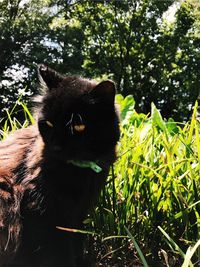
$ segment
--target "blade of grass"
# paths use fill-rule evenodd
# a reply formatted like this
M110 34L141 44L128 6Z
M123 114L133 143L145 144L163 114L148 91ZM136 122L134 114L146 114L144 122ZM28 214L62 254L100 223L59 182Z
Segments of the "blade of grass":
M59 230L60 230L68 232L77 233L85 234L94 235L98 235L98 236L100 235L96 233L91 231L83 230L78 229L68 228L57 226L55 227Z
M182 267L187 267L192 265L190 265L191 259L192 257L195 252L200 245L200 240L193 246L195 247L190 247L188 248L186 253L184 263L183 261Z
M142 262L144 267L149 267L149 265L148 265L146 260L142 252L137 243L135 239L131 234L127 227L125 226L124 226L126 231L128 235L132 241L137 251Z
M19 100L19 104L23 107L25 114L27 114L29 119L30 119L31 124L34 124L35 121L32 115L26 105L20 101Z
M185 260L186 255L185 254L181 249L173 240L159 225L158 228L162 233L165 237L169 246L172 250L177 251ZM189 261L189 265L187 266L193 267L193 263L192 265L191 261Z
M102 242L112 239L119 238L117 239L124 238L122 239L126 238L126 239L130 237L125 235L121 235L119 236L109 236L102 239Z

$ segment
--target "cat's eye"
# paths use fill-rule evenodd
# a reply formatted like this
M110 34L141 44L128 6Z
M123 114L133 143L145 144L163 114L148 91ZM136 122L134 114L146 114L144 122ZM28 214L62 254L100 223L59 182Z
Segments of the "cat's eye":
M77 132L83 132L85 129L85 125L83 124L79 125L74 125L74 130Z
M53 128L53 124L49 121L47 120L45 121L48 126L52 128Z

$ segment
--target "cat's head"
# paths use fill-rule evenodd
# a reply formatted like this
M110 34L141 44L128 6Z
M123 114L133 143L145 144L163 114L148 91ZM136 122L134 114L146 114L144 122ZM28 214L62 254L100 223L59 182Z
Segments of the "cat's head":
M45 89L40 112L38 118L38 124L39 130L45 144L45 148L49 156L62 160L76 159L85 160L94 160L106 154L112 153L119 138L119 122L115 107L115 86L113 82L109 80L103 81L99 83L95 81L73 76L64 76L41 64L39 67L39 74L42 85Z

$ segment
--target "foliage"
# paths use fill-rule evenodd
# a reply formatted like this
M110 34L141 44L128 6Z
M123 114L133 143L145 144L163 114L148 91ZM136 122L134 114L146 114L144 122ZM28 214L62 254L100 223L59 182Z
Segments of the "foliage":
M180 125L176 123L171 119L167 121L163 120L159 112L153 104L150 117L143 114L139 114L128 104L132 101L130 96L124 98L121 96L116 96L122 108L123 120L121 126L121 140L118 146L118 159L111 173L107 186L103 192L98 206L95 210L93 225L95 232L101 232L103 236L123 236L127 234L125 227L128 228L135 240L139 241L139 244L150 266L155 266L156 262L164 261L164 253L168 254L168 248L164 237L157 227L161 227L181 249L173 249L176 254L185 255L179 251L186 251L188 246L196 243L200 238L200 196L199 192L200 180L200 137L199 133L200 127L199 119L197 115L197 102L194 108L192 119L184 125ZM106 239L112 249L127 244L126 238L116 239ZM180 261L174 261L168 266L180 266ZM199 251L197 248L193 262L197 261ZM168 260L172 260L169 253ZM128 109L124 103L127 103Z
M21 102L21 101L20 97L17 102L15 104L10 111L8 110L6 110L7 117L5 121L4 122L2 129L0 129L0 141L7 137L10 133L11 132L13 132L18 129L27 127L30 124L36 123L31 113L25 104ZM24 110L23 111L23 123L20 122L16 117L18 109Z
M0 103L1 117L6 115L2 111L14 104L21 93L21 89L25 88L23 100L28 100L30 94L37 91L36 72L38 63L45 63L64 73L74 73L95 78L106 77L114 79L120 92L124 95L133 95L136 102L136 110L147 114L151 109L151 102L154 102L165 118L172 116L176 121L186 120L191 114L191 109L199 95L200 59L199 25L200 21L199 12L199 3L195 0L186 0L179 3L174 0L159 1L155 0L142 0L132 1L128 0L96 1L47 0L43 1L29 0L2 0L0 4L0 30L1 34L0 45L0 57L1 61L0 72ZM166 14L173 7L176 12L174 21L170 22L166 18Z

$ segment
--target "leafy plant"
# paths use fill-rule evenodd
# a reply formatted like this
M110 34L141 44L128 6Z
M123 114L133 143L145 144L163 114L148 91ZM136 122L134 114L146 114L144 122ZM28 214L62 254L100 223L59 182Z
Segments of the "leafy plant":
M111 173L106 187L102 194L94 215L93 226L97 232L102 232L102 236L123 236L127 234L124 227L127 227L134 238L139 241L139 246L143 247L148 261L153 264L158 261L161 261L160 254L163 248L168 251L166 240L158 229L159 225L166 232L182 251L185 251L189 245L195 244L200 239L200 193L198 189L200 184L200 162L199 153L200 149L199 142L200 138L199 133L200 127L197 110L199 104L195 104L191 121L184 124L175 123L172 119L167 121L163 119L160 113L152 103L152 108L151 115L137 114L133 107L135 101L129 96L124 99L121 95L116 98L122 110L121 139L118 145L118 159ZM127 243L127 239L119 238L114 242L114 247ZM179 257L176 252L176 258L179 263L175 262L173 266L180 263L183 254ZM198 248L194 253L194 259L198 260Z

